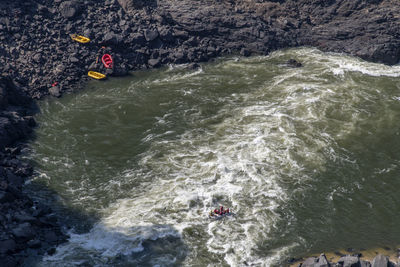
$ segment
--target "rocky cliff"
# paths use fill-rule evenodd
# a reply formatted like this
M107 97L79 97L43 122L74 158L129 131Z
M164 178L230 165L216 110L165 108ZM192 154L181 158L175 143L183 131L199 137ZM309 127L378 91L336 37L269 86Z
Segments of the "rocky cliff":
M56 0L16 1L5 0L0 3L0 38L2 45L0 49L0 63L2 67L2 76L10 76L17 86L30 96L36 99L48 94L59 96L62 92L81 87L84 82L88 70L94 67L101 46L105 46L111 50L116 63L112 75L122 75L131 70L156 67L163 64L205 61L213 57L230 53L239 53L243 55L264 54L277 49L296 46L314 46L326 51L343 52L369 60L391 64L398 63L400 56L400 4L395 0L323 0L283 1L239 0L235 1L187 0L142 1L134 0L79 1L75 0L64 1ZM92 41L87 44L81 44L71 40L70 35L76 33L89 37Z

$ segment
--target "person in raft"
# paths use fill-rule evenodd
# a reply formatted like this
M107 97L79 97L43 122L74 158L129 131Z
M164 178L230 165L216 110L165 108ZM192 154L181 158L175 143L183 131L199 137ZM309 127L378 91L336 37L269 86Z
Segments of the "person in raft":
M229 214L230 212L229 208L225 210L222 205L221 207L220 205L220 208L219 209L215 209L212 211L211 211L209 215L211 216L218 215L222 215Z

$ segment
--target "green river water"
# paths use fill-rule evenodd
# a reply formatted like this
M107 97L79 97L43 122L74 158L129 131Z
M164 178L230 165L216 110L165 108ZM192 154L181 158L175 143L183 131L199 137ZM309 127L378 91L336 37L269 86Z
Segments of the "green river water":
M191 70L182 65L150 71L136 72L129 77L111 79L105 82L91 81L85 90L59 99L50 99L40 102L41 113L36 116L39 125L26 157L34 163L38 175L27 187L35 191L36 198L53 199L51 203L72 226L69 242L59 246L56 253L41 260L39 266L284 266L289 258L346 248L366 249L378 246L394 247L400 244L400 66L385 66L338 54L325 54L309 47L275 52L268 56L246 58L232 57L201 65L201 69ZM221 205L231 208L236 215L215 221L209 220L206 216L210 210ZM291 57L303 63L303 68L291 68L283 64Z

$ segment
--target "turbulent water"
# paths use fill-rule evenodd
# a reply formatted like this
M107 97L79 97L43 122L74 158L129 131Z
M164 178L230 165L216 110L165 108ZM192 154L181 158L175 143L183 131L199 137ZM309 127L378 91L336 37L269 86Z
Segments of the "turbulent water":
M70 241L58 247L56 254L43 258L38 266L69 266L73 265L124 266L283 266L289 258L345 248L366 249L376 246L396 246L400 239L400 177L400 66L391 67L367 62L343 55L322 53L314 49L303 48L275 52L268 56L245 58L227 58L203 65L197 70L191 70L182 65L159 70L133 73L131 77L91 83L83 92L41 102L41 113L36 117L40 125L27 157L37 164L38 177L30 184L38 198L53 196L53 203L73 226ZM236 215L215 221L206 217L210 210L221 205L231 208ZM300 61L305 67L291 68L284 64L290 57Z

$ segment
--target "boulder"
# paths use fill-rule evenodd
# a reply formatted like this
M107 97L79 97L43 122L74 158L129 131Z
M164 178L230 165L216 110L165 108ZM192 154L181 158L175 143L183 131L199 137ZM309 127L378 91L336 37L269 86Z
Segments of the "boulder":
M307 258L301 265L303 267L329 267L331 266L326 257L325 254L321 254L318 258L314 257Z
M316 266L314 267L330 267L330 265L325 255L326 254L321 254L318 259L318 263L314 265Z
M315 265L318 261L318 258L314 257L310 257L308 258L303 262L301 266L304 267L315 267Z
M148 65L152 67L157 67L160 63L160 59L158 58L154 59L152 59L148 60Z
M146 44L146 40L143 34L139 33L132 33L128 35L127 40L128 42L133 44L137 44L141 46L145 45Z
M372 263L372 267L389 267L389 262L388 257L381 254L379 254L373 259Z
M286 61L286 64L287 66L295 68L302 67L302 63L301 63L294 59L288 59L290 60Z
M251 55L251 54L249 50L245 48L242 48L240 52L241 55L247 57Z
M72 55L69 59L70 63L78 63L80 60L77 58L73 56Z
M160 37L163 41L167 42L171 42L171 43L175 40L173 35L172 30L166 27L160 27L158 30Z
M172 53L172 54L174 62L175 63L179 64L181 63L185 63L187 59L187 56L184 51L179 50Z
M39 63L39 64L43 62L42 54L40 53L36 53L32 58L34 62Z
M197 63L192 63L188 64L186 68L190 70L196 70L200 68L201 66Z
M29 127L35 127L37 125L35 120L33 116L25 116L23 117L24 121L26 121ZM30 175L30 174L32 171L32 170L31 166L27 165L25 165L24 167L23 174L24 172L25 176ZM26 175L25 172L28 172Z
M70 19L74 17L80 13L81 11L81 7L78 1L65 1L60 4L59 10L62 16L67 19Z
M347 255L348 256L341 257L338 262L338 263L342 265L342 267L358 267L360 266L360 262L358 257Z
M103 44L110 45L117 45L121 43L122 43L123 39L122 36L118 35L111 31L111 32L106 33L103 39Z
M145 39L149 42L155 40L159 35L158 31L156 30L146 30L144 33Z
M133 11L135 9L135 5L134 4L135 0L118 0L118 2L125 12L128 12L126 13Z
M51 95L55 97L60 97L61 95L59 86L53 86L49 88L49 91L50 95Z

